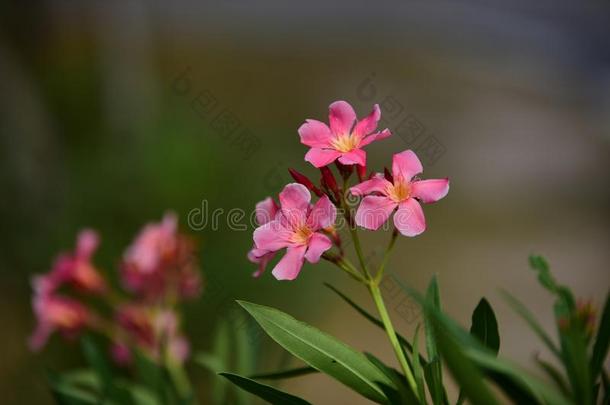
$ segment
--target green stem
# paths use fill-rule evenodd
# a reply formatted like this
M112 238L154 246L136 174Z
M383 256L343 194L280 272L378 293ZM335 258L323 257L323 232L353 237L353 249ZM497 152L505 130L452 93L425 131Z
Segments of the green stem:
M394 328L383 299L378 283L374 281L368 284L369 289L382 320L383 324L396 356L407 380L415 396L418 397L418 390L417 385L410 367L407 361L403 350L399 342Z
M334 264L338 267L344 271L350 276L360 282L366 285L367 281L348 260L340 257L325 253L322 256L322 258Z
M398 230L394 227L390 241L387 247L383 258L379 268L375 276L375 282L379 284L382 280L386 265L389 259L392 250L394 246L397 239L398 234Z
M361 269L363 273L367 279L371 279L371 276L367 268L357 230L354 226L353 222L350 208L347 203L345 196L347 190L348 182L348 178L344 178L343 185L341 192L341 205L344 211L344 213L350 232Z

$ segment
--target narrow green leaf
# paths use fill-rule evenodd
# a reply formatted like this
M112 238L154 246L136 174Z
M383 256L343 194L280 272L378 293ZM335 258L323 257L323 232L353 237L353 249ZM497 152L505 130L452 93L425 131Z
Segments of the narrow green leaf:
M444 392L442 377L441 359L436 345L437 341L432 323L427 315L425 318L425 336L427 356L430 363L430 368L427 381L433 403L436 405L443 405L446 394ZM440 298L440 294L436 276L434 275L430 282L426 292L426 304L437 311L441 311Z
M209 366L215 366L214 372L217 373L231 368L231 354L229 324L222 318L218 323L216 328L212 350L213 357L208 357L206 362L205 362L206 358L200 358L200 365L202 360ZM219 378L215 375L212 381L211 395L214 403L223 403L226 401L228 385L225 379Z
M408 383L404 375L393 368L388 366L371 353L365 352L365 355L369 360L373 364L391 380L397 388L397 390L392 387L383 387L390 402L390 404L419 404L419 402Z
M561 360L562 358L560 351L551 339L531 313L520 301L506 291L501 291L506 300L513 309L516 312L525 320L530 327L539 337L556 357Z
M95 372L102 384L102 389L104 393L108 393L112 388L112 372L111 367L108 363L105 356L102 354L97 346L90 336L84 336L81 340L82 350L89 365Z
M296 396L286 393L268 385L263 384L245 377L230 373L220 373L220 375L224 377L242 389L268 402L273 405L306 405L310 403Z
M465 396L475 405L479 404L490 405L498 403L496 399L484 381L484 376L480 369L465 354L454 338L451 337L449 331L441 322L432 308L425 311L430 314L429 319L434 328L437 344L449 369L463 391Z
M420 324L418 324L415 331L413 339L413 372L416 383L418 388L418 392L419 398L426 398L424 380L425 379L423 369L421 364L419 360L419 336Z
M564 377L558 369L547 361L541 359L536 356L535 360L537 363L546 373L560 390L561 390L562 394L569 397L570 393L568 388L568 384Z
M82 405L99 404L101 400L98 394L84 387L66 380L63 376L54 372L48 371L47 376L52 393L57 403L63 405Z
M568 405L573 404L559 392L515 365L505 360L496 357L487 351L470 348L466 348L466 355L480 367L488 372L493 372L506 377L518 386L524 389L532 395L538 403L558 405Z
M287 350L308 364L334 378L368 398L379 403L387 403L387 398L379 384L392 386L392 382L360 353L333 337L276 309L242 301L237 302L249 312L270 337Z
M328 283L324 283L325 286L330 289L334 292L343 300L365 318L379 328L385 331L384 323L378 318L368 312L335 287ZM403 336L397 333L397 338L402 347L406 357L408 358L408 353L412 353L413 349L412 344ZM424 357L420 355L420 363L425 366L428 362Z
M593 349L590 368L591 368L591 374L593 381L596 381L601 371L605 359L608 353L608 349L610 344L610 294L607 294L605 303L598 329Z
M310 374L314 373L318 373L318 370L310 366L301 367L293 369L274 372L268 373L258 374L250 376L247 378L255 379L272 380L292 378Z
M472 314L472 322L470 332L473 336L477 337L480 341L494 353L497 354L500 346L500 340L497 322L494 312L491 306L485 298L482 298Z
M589 359L587 353L587 343L585 333L579 325L571 325L565 330L560 330L560 335L561 345L564 363L573 391L574 395L582 404L587 404L592 402L592 387L591 372Z

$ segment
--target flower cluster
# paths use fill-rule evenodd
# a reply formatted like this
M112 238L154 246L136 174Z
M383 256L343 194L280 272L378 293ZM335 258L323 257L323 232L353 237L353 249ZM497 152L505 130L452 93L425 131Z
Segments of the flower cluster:
M249 260L259 266L254 276L259 277L279 250L286 249L286 253L275 266L272 273L278 280L292 280L297 277L305 261L316 264L322 257L332 261L340 260L344 254L335 224L338 210L343 213L349 227L354 225L371 230L376 230L386 223L395 211L393 219L395 231L405 236L414 237L425 231L426 223L421 204L433 203L443 198L449 191L449 179L420 180L416 177L424 171L422 165L414 151L406 150L393 156L391 171L385 168L384 173L367 172L366 153L362 148L376 141L392 136L389 129L377 131L381 113L379 106L374 104L372 112L359 121L353 108L346 101L336 101L329 106L329 125L317 120L309 119L298 129L301 143L311 148L305 156L305 160L321 171L320 185L316 185L309 178L293 169L288 170L296 182L286 185L279 195L279 205L270 196L256 205L256 218L258 226L253 235L254 245L248 254ZM363 197L355 213L346 202L348 192L353 196ZM330 167L334 163L343 182L340 186ZM355 172L360 183L349 188L349 179ZM311 201L311 192L320 198L314 205ZM338 248L338 254L325 253L334 246Z
M52 333L57 332L68 338L72 338L87 330L103 334L112 341L111 354L117 363L123 365L130 364L132 351L136 349L154 359L160 359L164 354L177 361L184 361L190 352L188 342L181 333L177 306L181 300L197 297L201 291L201 281L193 241L178 231L177 217L167 213L160 223L146 225L126 251L120 262L120 278L127 295L114 290L93 262L93 256L99 245L99 237L94 230L84 230L78 235L75 252L60 254L48 273L34 277L32 282L34 293L32 303L37 322L37 326L29 341L32 350L40 350L46 343Z

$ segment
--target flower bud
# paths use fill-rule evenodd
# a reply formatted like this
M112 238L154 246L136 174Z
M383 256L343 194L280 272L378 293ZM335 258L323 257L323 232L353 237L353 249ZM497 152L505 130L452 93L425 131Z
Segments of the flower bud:
M389 170L385 167L384 168L384 176L386 180L392 183L393 183L393 177Z
M360 182L363 182L366 177L366 174L367 170L366 166L358 165L357 166L357 171L358 177Z
M338 187L336 181L332 172L328 167L325 166L320 169L322 175L321 182L324 187L335 194L335 196L339 196L339 192Z
M303 185L308 189L314 193L319 197L323 196L323 192L317 187L313 184L311 180L304 175L295 170L296 169L289 168L288 170L290 174L296 182Z
M344 180L350 177L353 171L353 165L344 165L337 160L336 159L335 164Z

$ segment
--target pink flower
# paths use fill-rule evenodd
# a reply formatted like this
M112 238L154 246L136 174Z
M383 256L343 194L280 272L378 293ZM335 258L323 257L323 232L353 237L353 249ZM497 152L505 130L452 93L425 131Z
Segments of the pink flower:
M178 232L177 217L171 213L165 215L161 222L146 225L126 251L121 268L121 274L123 283L127 289L152 299L161 298L166 294L174 291L184 298L192 298L198 295L201 290L201 280L196 263L195 248L191 240Z
M275 219L279 210L279 208L275 201L270 197L269 197L264 200L256 204L255 213L255 222L260 226L265 224ZM276 252L269 251L262 249L258 249L255 245L248 253L247 258L253 263L258 264L258 270L253 273L253 277L257 278L261 276L265 270L268 263L272 260L276 253Z
M397 207L398 209L394 217L394 225L403 235L412 237L420 234L426 230L425 218L420 203L433 203L445 197L449 189L449 179L412 180L415 176L423 171L422 165L413 151L407 150L393 156L392 174L393 182L389 181L380 174L351 188L350 192L354 195L366 195L358 208L355 219L357 224L367 229L375 230L385 223Z
M62 254L57 258L51 271L51 278L56 283L55 288L64 283L68 283L83 291L95 293L100 293L106 290L106 283L94 266L91 261L93 255L99 244L99 238L96 232L92 230L87 229L80 232L77 238L77 244L74 253L70 254ZM48 279L47 282L52 282Z
M130 342L152 358L158 360L165 353L173 359L182 362L189 356L189 344L185 337L180 333L178 316L172 310L158 310L146 306L129 304L120 308L117 313L117 321L119 325L127 335ZM127 343L121 342L114 345L113 352L116 361L120 364L128 363L131 357Z
M116 342L112 344L110 350L110 354L112 358L115 363L121 366L127 366L131 365L133 360L129 346L127 344L120 342Z
M329 117L330 129L325 123L309 118L298 130L302 143L311 147L304 159L318 168L328 165L337 159L344 165L356 165L366 166L366 153L362 148L374 141L382 139L392 135L388 129L375 133L381 114L379 107L376 103L371 113L361 120L357 121L355 112L349 103L342 101L336 101L329 106Z
M146 274L150 274L155 272L163 265L165 260L174 253L176 246L177 219L173 212L165 215L161 223L157 224L149 224L145 226L131 246L127 250L125 254L125 262L138 268L139 272Z
M65 337L72 337L79 333L88 323L90 316L89 312L82 304L75 300L69 298L58 296L48 289L49 285L47 276L41 276L34 279L34 296L32 302L34 313L37 319L37 326L34 332L29 339L29 345L32 350L37 351L41 349L46 343L51 334L55 331L60 331Z
M276 252L286 247L286 253L271 272L279 280L292 280L297 277L305 260L311 263L317 263L324 252L332 247L332 242L328 237L319 231L334 224L336 216L336 209L327 196L322 196L314 206L310 205L311 196L306 187L297 183L292 183L285 186L279 196L281 208L276 218L262 225L255 230L253 238L257 249L269 252Z

